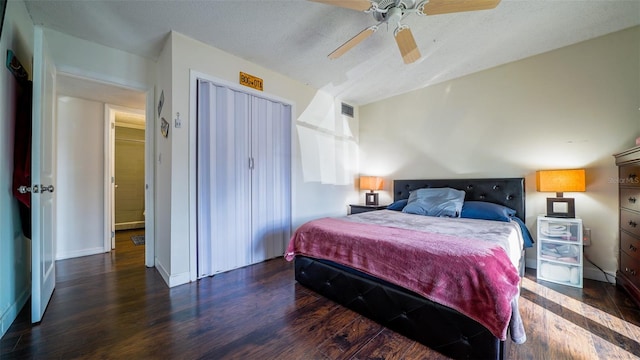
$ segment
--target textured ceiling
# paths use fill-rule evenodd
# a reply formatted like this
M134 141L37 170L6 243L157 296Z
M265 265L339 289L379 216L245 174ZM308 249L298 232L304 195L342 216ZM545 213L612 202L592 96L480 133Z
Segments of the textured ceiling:
M410 26L423 57L414 64L404 65L393 37L393 30L383 26L369 38L337 60L328 60L328 54L363 29L376 23L371 15L350 10L302 0L160 0L138 1L103 0L25 0L26 5L34 23L87 40L153 59L158 57L168 33L173 30L298 80L355 104L364 104L579 42L640 24L640 0L504 0L493 10L429 16L410 15L403 22Z

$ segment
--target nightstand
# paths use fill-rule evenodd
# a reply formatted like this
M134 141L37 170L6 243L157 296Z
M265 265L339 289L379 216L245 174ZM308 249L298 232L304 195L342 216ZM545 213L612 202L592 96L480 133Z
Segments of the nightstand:
M537 278L543 280L565 285L583 288L583 225L581 219L573 218L561 218L547 217L542 215L537 217Z
M350 204L350 214L355 214L372 211L386 209L388 205L368 205Z

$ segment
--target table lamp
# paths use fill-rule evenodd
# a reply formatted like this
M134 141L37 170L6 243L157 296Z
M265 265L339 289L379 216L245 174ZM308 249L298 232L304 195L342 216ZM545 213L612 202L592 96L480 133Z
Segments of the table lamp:
M571 218L575 218L575 204L573 198L567 198L563 197L563 192L584 192L586 187L585 184L585 169L572 169L570 170L541 170L536 172L536 183L537 191L542 192L556 192L556 198L547 198L547 217Z
M369 176L361 176L359 181L361 190L370 190L365 195L365 205L378 205L378 193L375 193L374 190L381 190L383 187L383 180L381 177Z

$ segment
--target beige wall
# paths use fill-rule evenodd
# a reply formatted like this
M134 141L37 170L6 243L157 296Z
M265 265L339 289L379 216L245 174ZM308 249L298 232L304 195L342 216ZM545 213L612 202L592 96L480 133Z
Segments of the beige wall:
M608 273L614 273L617 266L618 236L617 189L615 181L617 172L612 154L634 145L634 139L640 135L640 26L598 38L364 106L360 107L360 168L363 173L385 176L387 180L412 178L525 177L527 224L535 237L535 218L546 211L545 198L554 194L537 193L535 187L535 171L541 169L570 168L587 168L587 192L568 194L576 199L576 213L592 231L592 246L585 248L585 254ZM601 279L603 275L590 264L585 263L585 277ZM535 266L535 251L527 251L528 266ZM380 195L382 201L390 201L389 191ZM391 189L391 181L388 181L387 190Z
M104 195L105 109L105 104L101 102L66 96L58 96L57 107L57 148L56 165L57 175L55 186L57 199L56 208L57 235L56 240L56 260L96 254L104 252L104 214L105 206Z
M195 188L195 131L196 115L192 108L195 104L195 93L191 91L190 79L192 70L230 84L238 84L239 71L248 73L264 79L264 96L281 100L292 105L293 122L292 127L292 219L294 228L309 219L324 216L347 214L347 204L357 197L353 180L357 172L357 147L344 144L355 144L356 137L348 141L343 140L346 133L357 134L357 119L346 119L339 116L340 101L300 82L172 31L158 63L158 92L164 88L165 100L163 116L172 123L168 138L157 137L156 158L162 156L162 164L158 163L157 172L157 200L158 218L170 218L170 223L157 223L157 263L160 273L171 287L194 279L196 275ZM304 176L301 159L303 147L312 147L322 154L332 154L320 164L320 160L311 165L319 166L331 163L324 172L340 173L320 179ZM313 144L299 141L297 125L303 125L320 134ZM183 127L176 128L173 121L179 112ZM168 160L170 169L166 168Z

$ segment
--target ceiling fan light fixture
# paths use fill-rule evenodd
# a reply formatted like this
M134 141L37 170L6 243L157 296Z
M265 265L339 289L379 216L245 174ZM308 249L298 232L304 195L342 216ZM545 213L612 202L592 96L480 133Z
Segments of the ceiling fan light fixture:
M394 37L406 65L418 60L421 56L411 30L407 26L400 23L404 17L414 13L422 16L491 9L495 8L502 0L309 0L316 2L362 11L366 13L371 13L375 20L379 22L376 26L365 29L345 43L328 56L332 59L339 57L375 32L378 26L384 23L397 27L394 32Z

